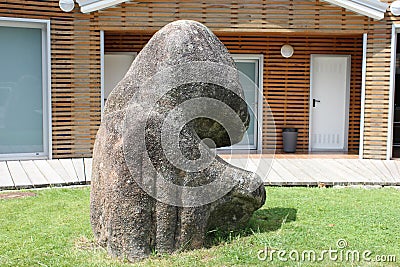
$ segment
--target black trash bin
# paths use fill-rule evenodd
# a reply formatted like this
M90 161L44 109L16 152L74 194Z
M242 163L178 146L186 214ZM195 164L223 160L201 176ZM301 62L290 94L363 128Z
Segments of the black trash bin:
M298 129L296 128L291 128L287 127L289 128L283 128L282 132L283 140L283 151L287 153L292 153L296 152L297 139L298 133Z

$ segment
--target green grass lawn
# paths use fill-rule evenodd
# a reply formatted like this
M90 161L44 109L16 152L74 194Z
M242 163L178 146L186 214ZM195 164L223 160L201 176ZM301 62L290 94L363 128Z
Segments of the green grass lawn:
M156 255L134 266L279 266L400 266L400 191L390 188L369 190L365 189L299 188L287 188L267 187L267 203L263 208L256 212L246 229L240 232L225 233L215 232L210 233L208 247L200 250L184 252L173 255ZM52 189L36 191L37 196L21 199L0 200L0 266L132 266L132 264L111 259L103 249L94 246L89 219L89 188L78 189ZM350 251L357 251L361 258L363 253L372 262L354 262L346 261L346 253L351 260ZM386 263L375 262L376 256L387 256L396 255L396 262ZM257 257L265 258L265 247L269 251L276 250L263 261ZM336 246L339 240L348 244L342 250ZM316 259L314 263L311 250L316 252ZM316 262L321 255L326 259L321 262ZM304 254L304 261L296 261L297 252L299 260ZM335 261L329 259L329 248L332 259L339 258Z

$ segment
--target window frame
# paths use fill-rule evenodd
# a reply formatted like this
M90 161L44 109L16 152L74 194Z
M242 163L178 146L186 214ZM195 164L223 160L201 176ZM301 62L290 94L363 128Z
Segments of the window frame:
M258 67L258 73L256 74L256 78L258 82L258 92L255 92L256 96L256 101L257 110L253 111L257 113L256 116L256 123L254 123L254 129L256 132L255 136L254 145L250 146L246 145L234 145L228 148L233 150L242 151L246 150L249 151L253 151L257 153L262 153L262 141L263 119L263 74L263 66L264 54L230 54L235 62L255 62ZM222 151L228 149L227 147L218 149L218 150Z
M43 114L43 151L39 151L32 153L18 153L0 154L0 160L16 160L39 159L52 159L52 132L51 99L51 35L50 20L32 19L18 18L0 17L0 27L32 28L41 29L42 35L42 92Z

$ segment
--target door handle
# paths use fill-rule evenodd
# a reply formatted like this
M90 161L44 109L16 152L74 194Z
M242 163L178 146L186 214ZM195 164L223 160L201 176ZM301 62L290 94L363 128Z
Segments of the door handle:
M321 100L313 99L313 108L317 107L316 106L316 103L319 103L320 101Z

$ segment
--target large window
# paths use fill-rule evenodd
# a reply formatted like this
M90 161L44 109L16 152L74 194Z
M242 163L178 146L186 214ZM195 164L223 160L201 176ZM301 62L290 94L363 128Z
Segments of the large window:
M48 75L49 69L48 22L32 20L12 20L0 18L0 159L15 159L45 157L49 157L50 142L49 137L49 88Z
M396 52L395 71L394 94L393 120L392 153L392 157L395 158L399 158L400 156L400 60L399 62L400 56L400 44L399 40L400 33L396 32L396 37L397 41L396 46Z
M240 82L244 91L244 97L249 107L250 119L250 124L246 134L241 142L232 146L231 148L237 150L250 150L261 151L262 147L261 133L262 111L262 81L263 59L263 55L259 54L233 54L232 56L239 71L239 76ZM136 53L109 53L104 55L104 102L107 98L111 91L125 75L136 55ZM220 148L220 151L227 149L226 147L224 148Z
M136 52L123 52L119 53L118 52L114 53L108 53L104 55L104 89L103 98L105 102L112 91L116 86L124 77L129 69L137 54Z

